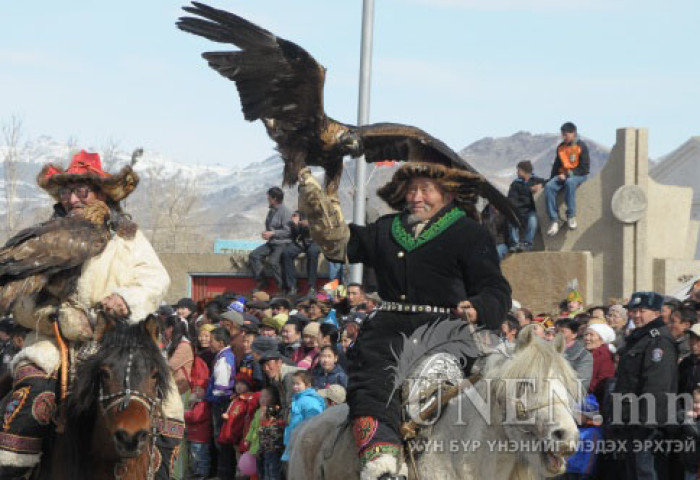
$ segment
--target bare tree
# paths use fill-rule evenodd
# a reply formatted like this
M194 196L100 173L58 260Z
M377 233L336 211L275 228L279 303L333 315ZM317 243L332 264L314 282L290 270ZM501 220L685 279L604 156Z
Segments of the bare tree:
M105 144L101 148L102 152L102 156L101 156L103 168L104 170L109 172L113 170L119 160L118 153L120 145L120 141L113 138L109 138Z
M17 200L18 172L18 164L21 160L22 153L22 149L20 145L22 136L22 119L18 116L13 114L8 121L4 123L2 129L5 148L3 159L4 189L6 210L5 215L7 235L11 235L16 226L16 220L18 216L16 198Z

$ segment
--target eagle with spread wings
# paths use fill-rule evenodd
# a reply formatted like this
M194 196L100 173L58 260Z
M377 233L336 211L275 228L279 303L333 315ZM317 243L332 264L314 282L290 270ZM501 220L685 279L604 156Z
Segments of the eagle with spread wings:
M97 200L81 208L73 210L69 216L55 218L21 231L9 240L0 251L0 313L5 314L9 313L17 302L31 296L35 304L53 298L60 300L65 299L74 291L84 263L102 252L111 238L107 222L111 211L106 203Z
M337 191L342 173L344 155L356 157L364 155L366 161L372 163L389 160L433 162L470 172L479 195L487 199L501 212L517 223L517 214L508 199L445 143L416 127L394 123L379 123L357 126L341 123L327 116L324 110L324 87L326 71L308 52L295 43L276 36L270 32L234 14L193 1L192 5L182 8L193 15L180 18L176 25L182 30L216 42L232 44L241 50L203 53L210 66L225 77L235 82L239 95L245 120L249 121L262 120L285 163L283 179L285 185L295 185L300 169L308 165L324 167L326 175L326 188L329 193Z

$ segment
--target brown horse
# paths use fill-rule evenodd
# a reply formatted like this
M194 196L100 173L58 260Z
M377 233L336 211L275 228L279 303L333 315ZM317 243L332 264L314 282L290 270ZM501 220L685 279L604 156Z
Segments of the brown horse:
M128 326L116 320L108 319L98 352L79 364L71 393L66 399L64 416L66 420L64 434L56 434L50 465L42 469L42 477L63 480L137 480L152 480L160 463L159 454L155 446L157 417L160 413L160 405L168 386L169 372L166 362L157 345L158 329L156 317L151 316L140 324Z

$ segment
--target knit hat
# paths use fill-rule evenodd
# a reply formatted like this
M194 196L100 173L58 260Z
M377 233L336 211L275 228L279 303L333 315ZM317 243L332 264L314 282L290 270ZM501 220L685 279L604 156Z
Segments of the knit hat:
M251 375L247 373L240 372L235 375L235 381L238 383L243 383L247 385L249 389L252 389L252 379Z
M227 310L231 310L235 311L239 313L243 313L244 311L245 305L241 302L237 300L235 301L234 301L228 305Z
M303 335L307 335L315 337L319 335L320 331L320 327L319 323L315 322L310 322L303 330Z
M616 336L614 330L609 326L605 323L600 322L596 321L593 321L588 324L588 329L593 331L598 334L604 344L608 344L614 342Z

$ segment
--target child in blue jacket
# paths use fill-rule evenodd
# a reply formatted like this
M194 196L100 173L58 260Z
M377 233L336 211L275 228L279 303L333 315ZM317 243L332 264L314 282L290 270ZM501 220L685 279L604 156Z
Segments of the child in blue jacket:
M284 440L285 450L281 460L285 462L289 461L289 451L292 432L296 428L305 420L321 413L325 408L325 401L311 386L311 377L308 371L301 370L293 373L293 388L294 394L292 400L288 424L284 432Z

